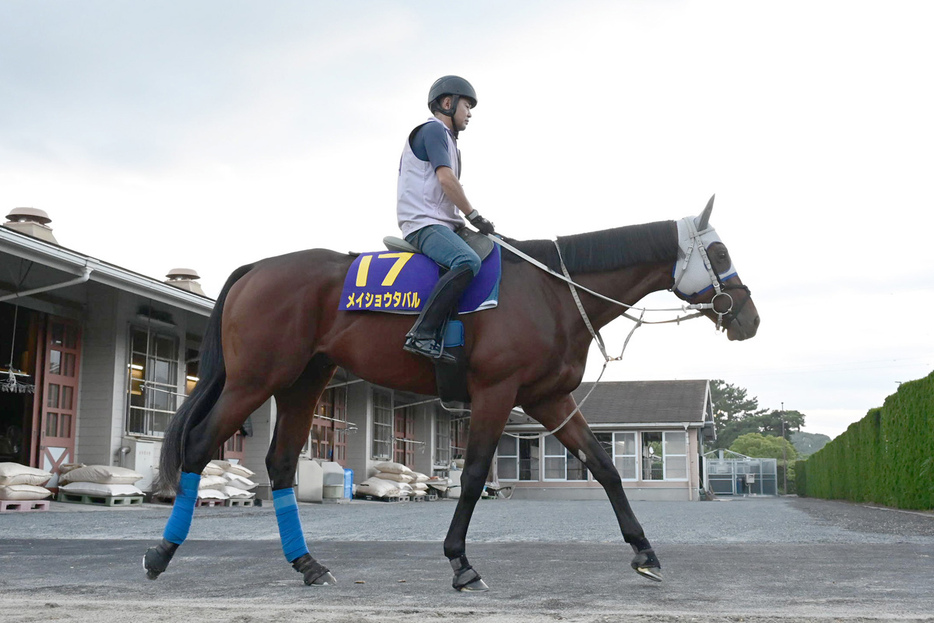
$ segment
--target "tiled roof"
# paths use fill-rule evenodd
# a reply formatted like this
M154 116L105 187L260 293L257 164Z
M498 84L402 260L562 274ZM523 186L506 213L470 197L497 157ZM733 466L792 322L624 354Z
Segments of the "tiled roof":
M581 410L589 424L608 423L669 423L673 422L700 423L706 419L707 380L601 382L585 402ZM579 405L594 383L584 383L572 394ZM514 416L509 419L512 424L530 422L525 416L518 417Z

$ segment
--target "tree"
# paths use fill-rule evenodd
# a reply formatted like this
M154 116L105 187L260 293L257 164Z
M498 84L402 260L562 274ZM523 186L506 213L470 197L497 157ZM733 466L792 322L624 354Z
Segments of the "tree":
M828 435L803 432L796 432L791 435L790 439L799 455L800 456L808 456L818 451L832 440Z
M752 433L758 433L768 436L781 437L783 430L785 439L790 440L792 433L799 431L804 424L805 414L792 410L784 411L778 410L760 409L756 397L749 398L746 389L726 383L722 380L712 380L710 384L717 438L713 448L729 448L740 436Z
M784 437L790 442L792 433L800 430L804 423L805 416L799 412L794 410L780 411L782 410L772 410L767 413L763 413L755 418L757 424L761 432L765 435L769 435L779 437L784 433Z
M791 442L778 436L771 436L758 433L748 433L737 438L729 449L734 452L755 458L774 458L780 461L785 458L790 462L796 458L797 453Z
M751 432L758 432L758 426L752 421L747 421L748 418L765 413L765 409L759 409L757 398L748 398L746 389L728 383L719 379L710 381L711 398L713 406L714 421L717 434L717 440L714 445L715 448L728 448L736 438L743 434Z

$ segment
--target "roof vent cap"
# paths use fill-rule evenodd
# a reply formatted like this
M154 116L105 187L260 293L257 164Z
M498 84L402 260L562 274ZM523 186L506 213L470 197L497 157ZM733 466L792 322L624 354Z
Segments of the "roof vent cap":
M174 280L199 279L200 277L196 270L189 268L172 268L166 276L168 280L172 281Z
M50 223L51 219L44 210L28 207L15 208L7 215L7 219L12 222L33 222L45 225Z
M7 216L7 222L3 223L3 227L58 245L51 228L47 225L52 221L46 212L40 209L28 207L19 207L12 210Z
M196 270L189 268L173 268L168 272L165 283L203 296L207 296L197 281L200 277Z

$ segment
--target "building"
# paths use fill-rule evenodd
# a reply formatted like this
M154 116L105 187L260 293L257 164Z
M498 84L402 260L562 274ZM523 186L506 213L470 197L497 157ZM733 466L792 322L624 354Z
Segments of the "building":
M163 433L171 416L198 380L198 351L214 301L202 293L194 270L171 269L166 280L154 279L58 244L46 212L29 208L14 209L0 229L0 462L12 461L56 472L63 463L124 465L145 475L138 485L148 491L156 473ZM340 370L319 402L302 458L334 461L355 471L358 481L374 473L376 463L393 459L428 474L446 474L453 460L465 452L467 419L444 411L436 400L375 387ZM248 426L225 443L217 456L243 464L255 471L259 497L270 497L265 457L275 424L275 405L272 399L251 415Z
M715 438L709 383L705 380L679 381L605 382L599 384L583 405L581 411L619 470L628 498L635 500L699 500L703 478L701 474L705 441ZM553 435L545 435L542 426L517 409L511 416L497 450L496 469L499 483L515 485L514 497L530 499L600 499L606 494L579 460L563 447ZM579 404L593 384L585 383L573 393Z
M54 472L66 463L113 464L136 468L147 477L139 483L145 490L152 481L162 433L170 417L197 379L199 345L214 301L202 293L195 271L175 268L164 282L59 245L44 212L30 208L13 209L0 229L0 411L0 461L14 461ZM244 458L242 437L231 440L228 455L235 460Z

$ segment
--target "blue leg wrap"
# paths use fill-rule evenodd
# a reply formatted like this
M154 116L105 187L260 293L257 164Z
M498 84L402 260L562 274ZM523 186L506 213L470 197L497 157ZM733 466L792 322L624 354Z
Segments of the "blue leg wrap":
M163 534L163 539L176 544L182 544L188 536L194 512L201 475L193 473L183 472L181 476L179 490L176 496L172 512Z
M304 555L309 554L299 516L294 490L289 488L272 491L273 499L283 552L287 560L291 562Z

